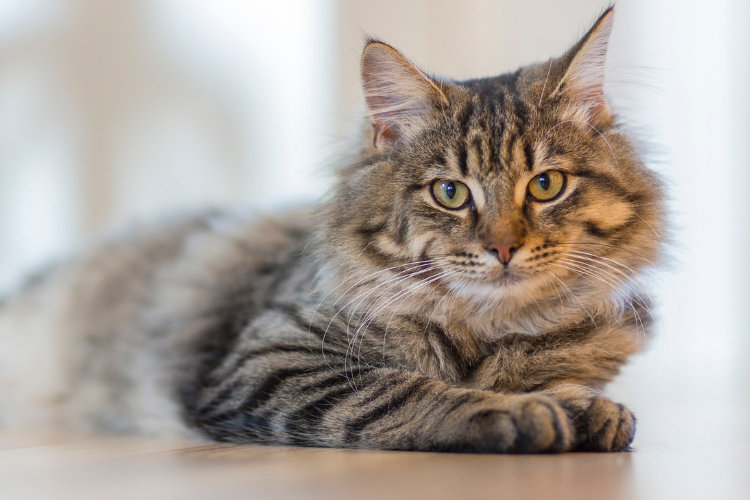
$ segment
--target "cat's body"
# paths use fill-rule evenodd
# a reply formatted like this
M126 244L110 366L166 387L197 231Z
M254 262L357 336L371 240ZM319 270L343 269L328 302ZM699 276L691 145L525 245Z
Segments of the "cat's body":
M363 57L363 85L372 116L372 133L358 158L341 170L334 194L319 210L294 212L274 219L218 213L142 228L52 272L10 300L0 312L0 424L48 424L71 428L274 444L424 450L512 452L626 449L634 434L633 414L594 392L614 377L627 357L641 348L649 325L648 303L635 279L658 255L662 216L660 183L641 163L631 143L613 121L600 90L612 13L608 10L581 42L562 58L493 79L435 84L388 46L371 41Z
M171 219L160 224L142 226L110 240L85 257L68 263L27 285L22 293L10 299L0 315L0 341L4 348L0 357L0 382L3 388L0 404L4 424L12 427L32 425L83 431L131 432L175 436L196 435L182 423L182 409L177 397L187 378L197 369L201 359L194 347L208 337L231 349L239 328L237 314L253 315L252 303L273 302L273 290L283 284L276 275L279 267L288 267L297 260L310 232L310 223L300 212L293 217L299 222L264 219L242 215L213 213L192 218Z

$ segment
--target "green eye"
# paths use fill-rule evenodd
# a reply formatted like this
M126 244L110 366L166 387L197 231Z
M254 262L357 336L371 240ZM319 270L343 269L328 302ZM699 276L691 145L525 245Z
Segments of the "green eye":
M565 176L562 172L554 170L549 170L533 178L528 185L528 192L533 198L539 201L550 201L559 195L563 190L565 186Z
M457 209L463 207L470 198L470 191L466 185L458 181L442 180L438 180L432 184L432 191L435 198L440 204L449 209Z

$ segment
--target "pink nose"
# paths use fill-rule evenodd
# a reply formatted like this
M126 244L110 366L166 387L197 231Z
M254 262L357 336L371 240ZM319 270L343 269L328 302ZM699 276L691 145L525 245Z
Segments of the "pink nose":
M491 242L486 246L487 250L495 256L503 265L507 265L519 247L519 243L515 241L499 243Z

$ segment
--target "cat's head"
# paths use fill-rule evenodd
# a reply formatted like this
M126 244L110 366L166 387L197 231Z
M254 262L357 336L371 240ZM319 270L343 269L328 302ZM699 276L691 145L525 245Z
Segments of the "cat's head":
M395 297L405 310L423 305L460 301L472 312L500 311L507 316L544 303L567 301L572 308L607 299L630 285L634 275L658 257L663 212L660 182L642 162L638 152L617 123L603 93L606 53L613 17L611 8L601 16L589 32L562 57L496 77L457 82L429 77L388 44L369 40L362 55L361 77L369 114L370 128L361 162L344 169L328 214L327 238L344 277L356 292L376 287L371 296Z

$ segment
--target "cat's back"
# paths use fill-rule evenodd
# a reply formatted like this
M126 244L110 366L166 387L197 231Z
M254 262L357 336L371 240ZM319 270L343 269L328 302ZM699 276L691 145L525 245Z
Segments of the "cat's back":
M100 243L80 257L58 265L28 283L0 307L0 427L38 426L181 435L186 435L171 393L176 361L169 359L201 332L200 315L205 308L215 307L242 280L252 281L259 270L279 268L305 246L313 231L309 213L304 210L273 218L244 213L216 212L168 219L152 224L135 226Z

